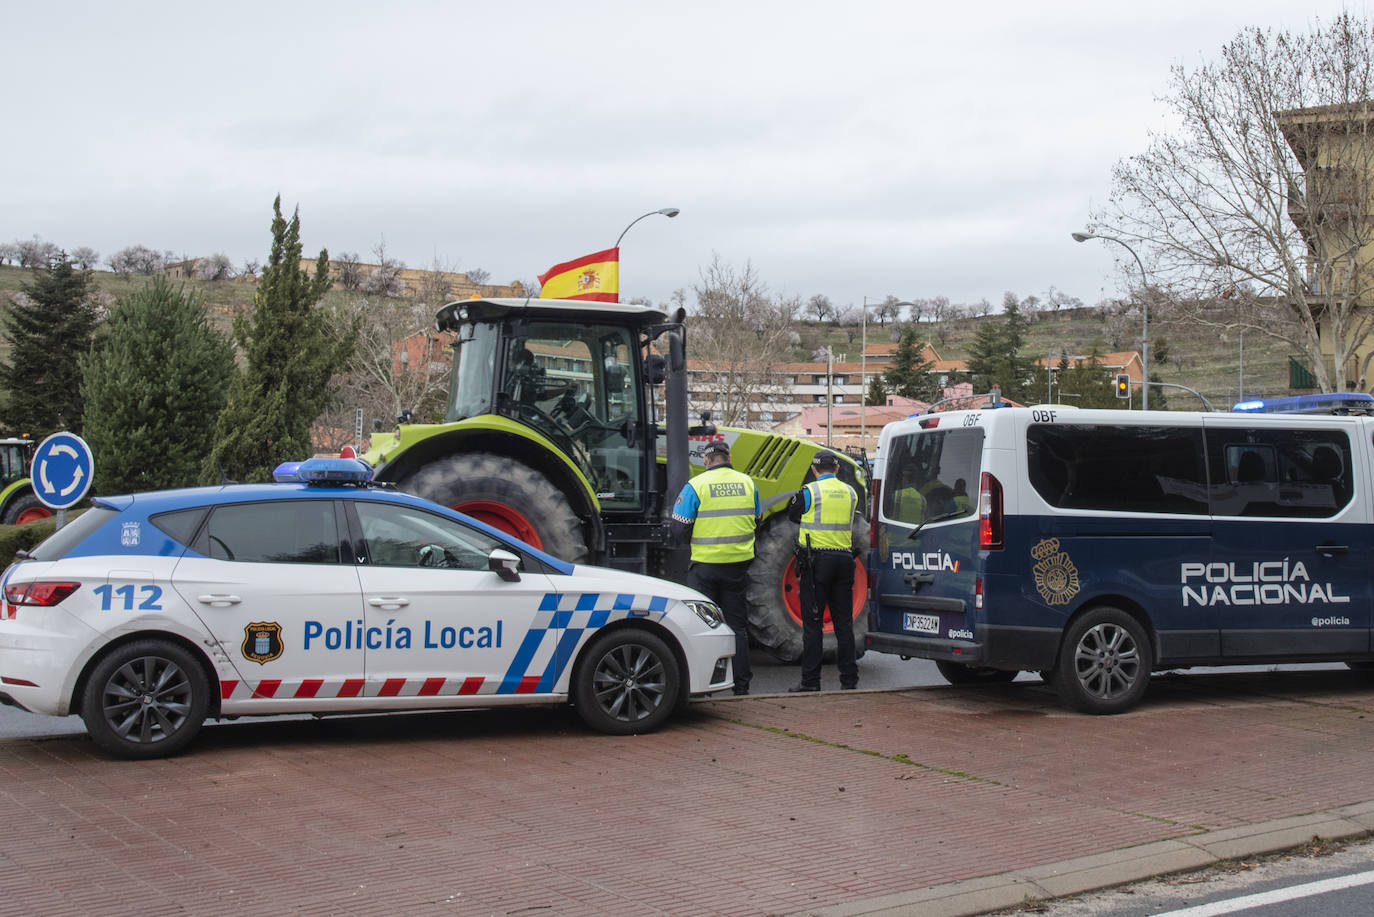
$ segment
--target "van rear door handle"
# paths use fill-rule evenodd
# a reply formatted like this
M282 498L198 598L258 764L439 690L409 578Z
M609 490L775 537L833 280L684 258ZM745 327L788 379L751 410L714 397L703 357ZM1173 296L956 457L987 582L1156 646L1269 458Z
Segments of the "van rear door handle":
M1346 545L1339 545L1323 544L1316 547L1317 553L1327 557L1331 557L1339 555L1345 555L1349 553L1349 547Z
M936 576L932 573L912 573L906 574L903 578L905 583L912 588L913 592L918 591L921 586L933 584Z

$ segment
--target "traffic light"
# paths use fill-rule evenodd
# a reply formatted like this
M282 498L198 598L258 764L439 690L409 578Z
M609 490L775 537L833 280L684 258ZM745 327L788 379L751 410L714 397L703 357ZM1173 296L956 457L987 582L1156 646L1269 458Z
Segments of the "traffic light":
M1126 399L1130 398L1131 392L1131 380L1129 374L1125 373L1118 373L1115 377L1115 390L1117 398Z

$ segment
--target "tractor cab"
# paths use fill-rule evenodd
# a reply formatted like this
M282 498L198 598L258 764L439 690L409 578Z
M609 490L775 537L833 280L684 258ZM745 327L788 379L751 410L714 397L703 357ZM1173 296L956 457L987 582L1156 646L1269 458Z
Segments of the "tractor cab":
M659 489L655 479L655 433L651 385L656 380L652 360L646 368L652 336L666 319L664 312L645 306L548 300L490 299L450 303L440 311L435 321L439 330L453 332L454 365L445 423L483 415L497 415L539 433L575 464L592 487L603 513L641 514L648 510L646 492Z
M25 438L0 438L0 487L4 487L29 476L29 465L34 447L33 441Z

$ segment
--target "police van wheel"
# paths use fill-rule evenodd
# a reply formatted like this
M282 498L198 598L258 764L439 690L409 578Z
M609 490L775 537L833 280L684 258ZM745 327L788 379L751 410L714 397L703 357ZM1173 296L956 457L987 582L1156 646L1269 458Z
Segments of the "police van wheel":
M584 563L589 555L580 522L565 496L542 474L519 462L492 454L475 453L469 455L451 456L431 463L397 484L399 488L457 509L561 559L575 563Z
M207 714L209 697L208 679L198 659L182 647L160 640L140 640L118 647L103 658L92 671L83 691L81 715L94 743L117 756L130 759L144 759L167 756L179 752L197 735Z
M676 656L662 638L642 628L620 628L595 638L584 654L574 677L573 702L583 721L593 729L607 734L624 735L649 732L658 728L678 705L682 689L680 670Z
M1147 687L1153 663L1152 648L1145 630L1134 617L1117 608L1104 606L1089 610L1066 631L1053 677L1062 700L1073 709L1092 714L1112 714L1127 710L1139 701Z
M951 685L999 684L1012 682L1020 672L1016 670L1005 670L974 666L936 659L937 668L944 679Z
M749 570L748 599L750 633L752 641L783 663L790 664L800 661L802 649L800 582L794 562L798 525L781 517L760 532L755 544L755 559ZM868 628L868 617L866 613L867 575L865 565L869 544L866 522L860 520L856 525L853 538L860 557L855 563L854 606L853 630L857 657L863 657L864 638ZM822 654L825 661L833 661L836 655L836 641L832 630L828 625L823 632Z

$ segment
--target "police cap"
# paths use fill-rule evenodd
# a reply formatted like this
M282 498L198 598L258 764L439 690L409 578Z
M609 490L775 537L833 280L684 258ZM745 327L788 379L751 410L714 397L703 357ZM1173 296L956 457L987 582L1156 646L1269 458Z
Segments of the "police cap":
M720 455L728 459L730 454L730 449L728 443L718 440L710 443L705 447L703 454L706 456Z
M823 449L817 452L813 460L813 465L820 467L838 467L839 463L837 455L833 451Z

